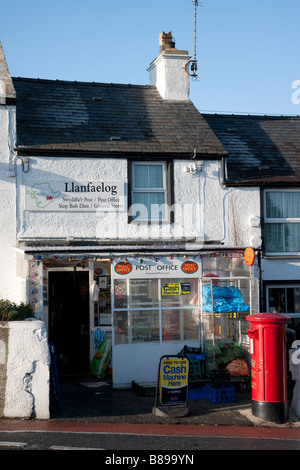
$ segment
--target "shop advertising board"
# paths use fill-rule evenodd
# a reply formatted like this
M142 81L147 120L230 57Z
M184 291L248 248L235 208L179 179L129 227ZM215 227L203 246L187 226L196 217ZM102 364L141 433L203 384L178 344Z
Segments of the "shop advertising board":
M25 210L30 211L75 212L94 212L101 211L116 212L125 210L125 196L124 183L119 182L97 181L46 181L38 180L36 181L28 182L25 188Z
M160 359L159 368L159 382L158 387L159 393L158 397L161 405L185 405L188 400L188 384L189 364L189 360L187 357L169 356L164 356Z
M146 259L141 262L140 259L134 258L129 258L126 260L113 260L112 275L114 279L122 279L165 278L197 278L201 277L201 271L200 260L188 259L184 259L183 257L172 259L167 258L157 259L159 260L151 259ZM174 284L173 289L179 291L179 287Z
M244 254L244 261L246 265L251 266L254 264L255 260L255 250L253 248L249 247L245 249Z
M190 295L191 293L191 287L190 283L186 283L186 282L182 283L178 282L173 282L175 283L167 283L163 285L162 286L162 290L161 292L162 296L178 295Z

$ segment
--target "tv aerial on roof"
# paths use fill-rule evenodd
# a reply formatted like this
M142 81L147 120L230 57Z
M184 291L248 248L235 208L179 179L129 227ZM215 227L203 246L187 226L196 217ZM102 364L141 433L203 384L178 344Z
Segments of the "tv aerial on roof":
M199 0L193 0L194 6L194 55L193 59L192 59L186 63L185 68L186 73L190 76L196 79L198 77L197 72L197 68L196 47L196 38L197 18L197 6L203 6L203 2L199 2Z

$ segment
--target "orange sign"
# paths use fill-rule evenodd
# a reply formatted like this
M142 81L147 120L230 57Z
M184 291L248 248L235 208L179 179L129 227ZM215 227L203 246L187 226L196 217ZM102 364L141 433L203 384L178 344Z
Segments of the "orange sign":
M124 275L129 274L132 270L132 265L129 263L121 262L116 264L115 269L116 273L121 274L119 275Z
M186 274L194 274L198 269L198 264L195 262L191 261L187 261L183 263L181 267L182 271Z
M246 248L245 252L244 253L244 261L246 265L251 266L254 264L255 258L255 252L253 248Z

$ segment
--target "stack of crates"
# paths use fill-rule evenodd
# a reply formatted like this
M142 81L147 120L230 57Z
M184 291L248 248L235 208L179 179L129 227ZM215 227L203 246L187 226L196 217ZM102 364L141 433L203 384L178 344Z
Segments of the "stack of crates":
M207 386L208 390L208 396L209 400L213 403L230 403L235 402L235 388L230 383L230 374L228 370L215 370L210 372L210 382Z
M201 348L195 348L189 347L185 345L184 347L178 355L181 356L185 356L189 358L189 383L199 381L205 379L205 354L201 353Z

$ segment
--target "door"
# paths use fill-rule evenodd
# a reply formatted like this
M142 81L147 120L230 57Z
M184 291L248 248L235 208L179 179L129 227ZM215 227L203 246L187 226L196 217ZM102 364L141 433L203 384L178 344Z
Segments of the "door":
M89 306L89 273L86 271L66 271L49 271L49 341L53 342L56 350L58 366L60 373L88 373L89 371Z

